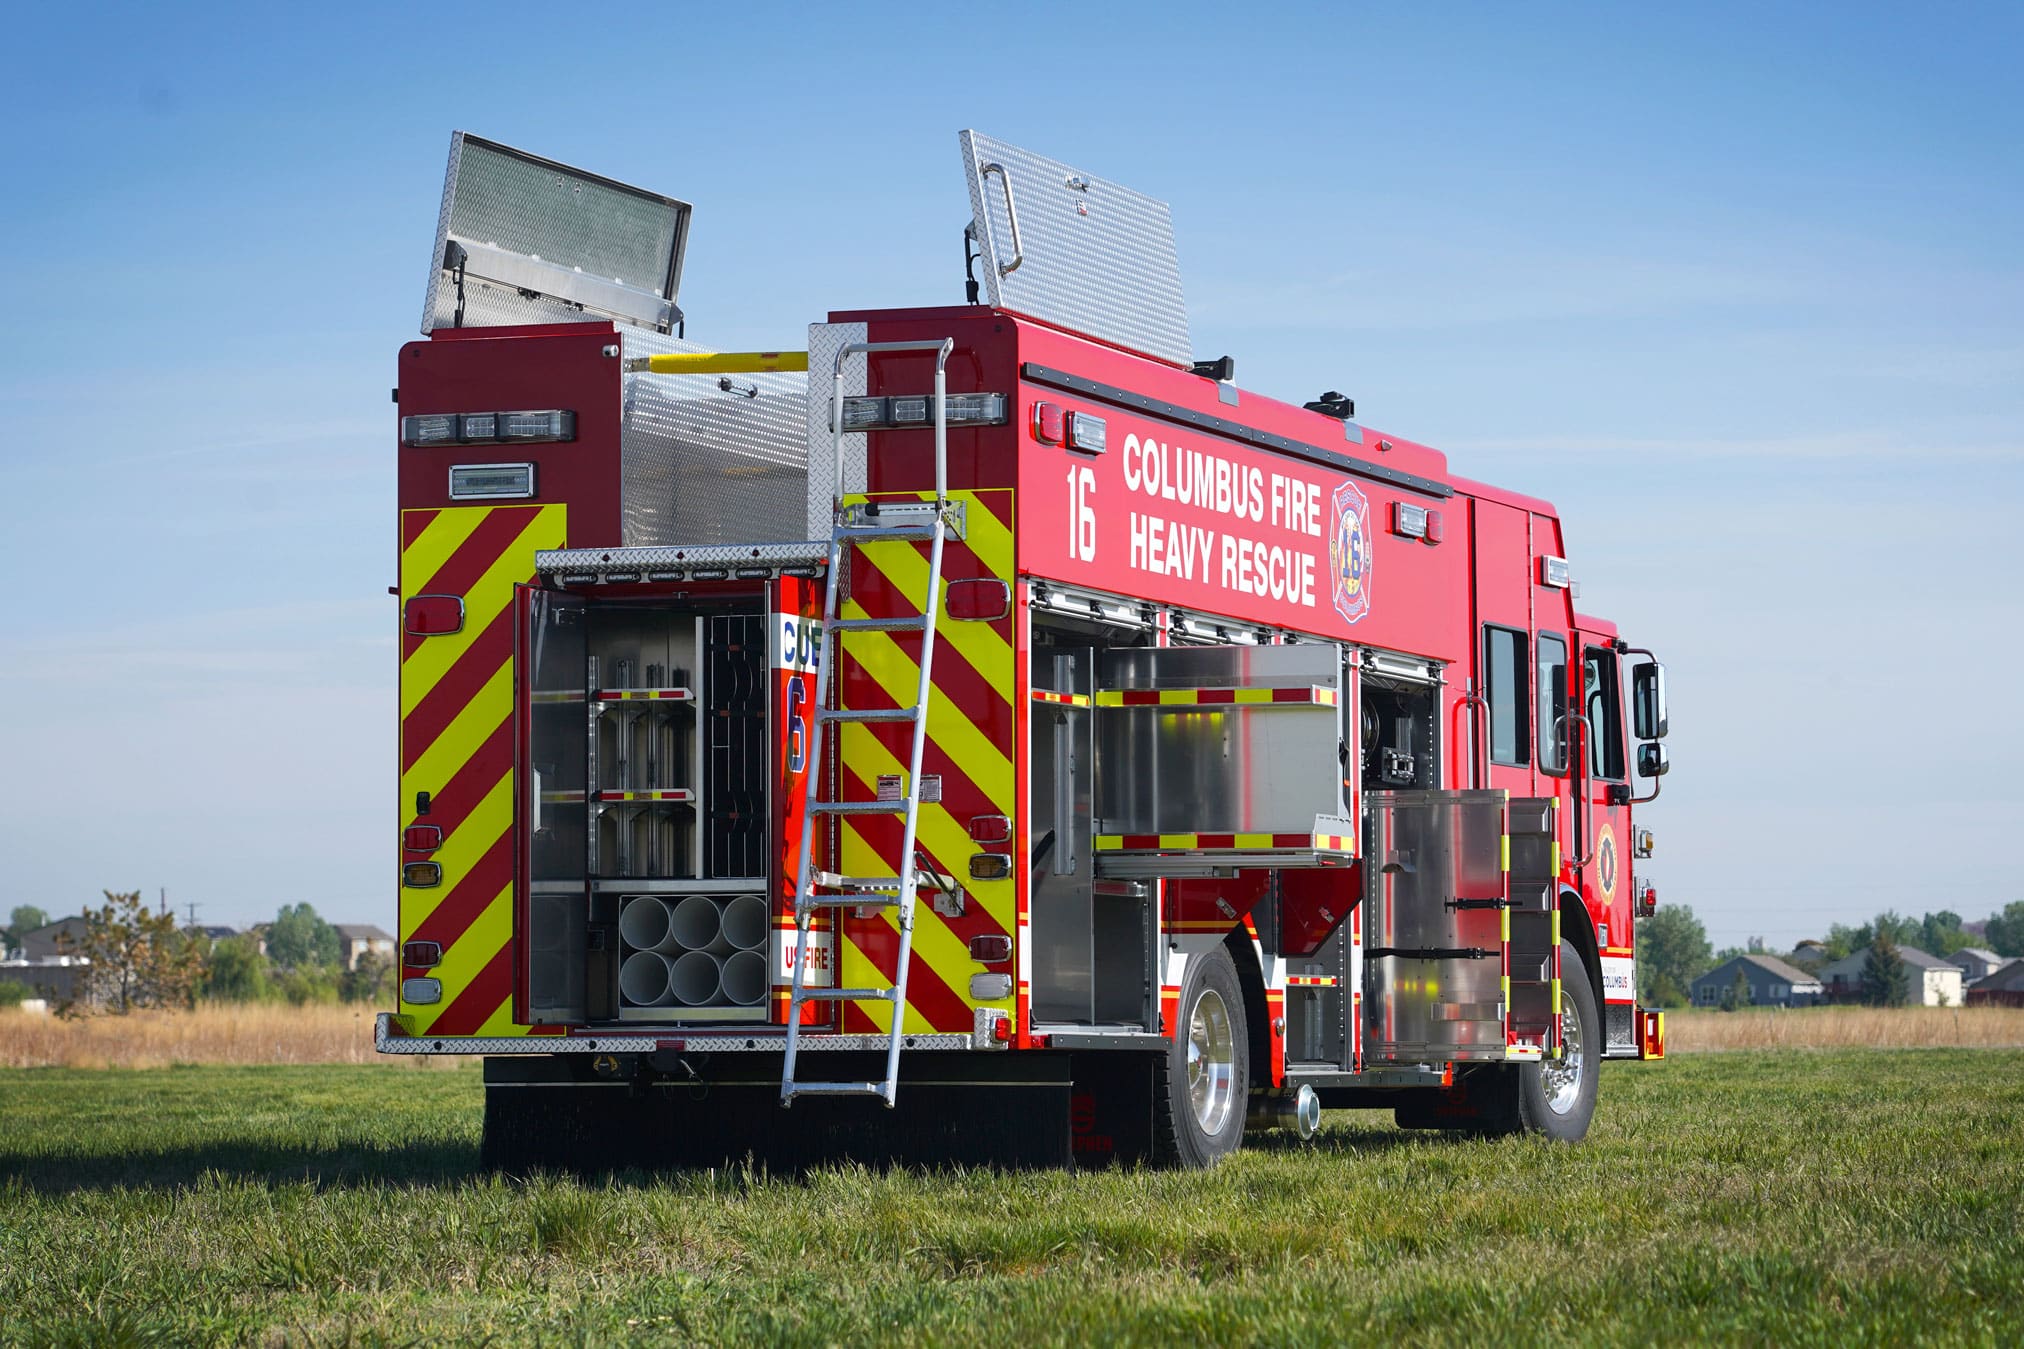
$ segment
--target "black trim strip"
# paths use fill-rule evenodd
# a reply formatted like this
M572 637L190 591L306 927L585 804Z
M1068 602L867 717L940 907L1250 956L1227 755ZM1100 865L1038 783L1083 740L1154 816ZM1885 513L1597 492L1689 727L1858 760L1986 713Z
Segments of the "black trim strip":
M1443 498L1453 497L1454 489L1446 483L1361 460L1349 455L1236 423L1216 416L1147 397L1029 361L1021 365L1022 378L1135 409L1265 449L1278 451L1335 469Z

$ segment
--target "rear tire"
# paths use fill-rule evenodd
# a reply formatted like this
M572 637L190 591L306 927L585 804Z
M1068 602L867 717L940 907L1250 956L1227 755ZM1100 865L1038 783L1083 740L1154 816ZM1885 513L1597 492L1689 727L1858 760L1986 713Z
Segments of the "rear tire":
M1178 1007L1172 1044L1155 1075L1154 1125L1157 1155L1164 1164L1190 1169L1208 1168L1241 1145L1249 1099L1249 1039L1241 985L1229 950L1221 946L1191 959Z

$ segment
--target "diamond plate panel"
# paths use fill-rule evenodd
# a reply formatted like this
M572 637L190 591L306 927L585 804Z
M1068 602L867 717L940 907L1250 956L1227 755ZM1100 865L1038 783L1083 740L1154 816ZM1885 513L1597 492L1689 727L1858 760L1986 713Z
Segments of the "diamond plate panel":
M807 449L806 538L826 538L832 533L834 521L835 444L830 423L836 355L843 346L868 341L868 325L816 323L809 326L806 443ZM842 437L844 494L864 492L866 482L867 435L854 432ZM847 358L841 371L845 397L864 395L867 389L868 371L867 356L861 352Z
M628 547L667 544L728 544L743 540L806 539L804 514L808 497L808 377L796 372L725 375L679 375L628 373L623 376L621 415L623 542ZM705 347L637 329L620 327L625 358L709 350Z
M536 569L544 574L601 576L641 573L686 573L698 570L827 566L830 544L828 539L742 544L659 546L543 550L536 553Z
M457 288L440 263L450 238L488 245L626 286L642 297L675 300L692 208L687 204L459 132L452 139L425 302L422 332L454 325ZM543 295L528 296L512 285L467 274L465 326L584 321L588 316L581 306Z
M1164 202L967 129L959 133L977 238L983 255L979 263L990 304L1051 322L1167 361L1187 366L1193 356L1169 205ZM1016 257L1005 195L1007 184L1018 221L1019 263L1010 273L1000 270ZM982 173L990 163L1002 167L1004 177Z
M412 1037L397 1032L392 1013L380 1013L375 1021L374 1051L384 1054L441 1054L486 1055L576 1053L606 1054L651 1053L669 1044L691 1051L728 1052L779 1052L784 1046L784 1032L772 1029L749 1034L698 1034L685 1029L648 1034L539 1035L515 1037ZM810 1031L798 1035L800 1052L886 1050L889 1038L884 1034L845 1034ZM923 1033L903 1037L903 1048L915 1050L968 1050L1004 1048L975 1034Z

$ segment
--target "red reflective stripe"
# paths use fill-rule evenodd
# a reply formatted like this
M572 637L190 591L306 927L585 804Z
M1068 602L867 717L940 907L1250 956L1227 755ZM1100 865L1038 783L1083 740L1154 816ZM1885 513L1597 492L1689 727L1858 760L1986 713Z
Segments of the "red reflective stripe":
M513 610L511 606L501 611L419 701L402 722L402 771L409 770L494 676L513 659Z
M502 893L513 880L513 830L508 828L406 939L435 941L443 947L447 959L449 949Z
M414 543L425 529L438 515L440 511L433 509L406 511L402 513L402 547L404 551Z
M430 1034L447 1036L475 1034L511 997L511 956L513 945L510 941L493 957L437 1017L430 1027Z
M541 508L536 506L492 507L489 513L438 570L422 584L411 587L408 594L440 594L465 596L535 520ZM402 658L407 659L426 638L404 634ZM528 558L528 573L532 575L533 559Z
M511 715L503 719L441 789L431 794L431 810L427 816L410 815L410 823L432 825L442 830L444 844L448 843L456 829L512 768ZM402 802L403 807L412 812L413 802Z

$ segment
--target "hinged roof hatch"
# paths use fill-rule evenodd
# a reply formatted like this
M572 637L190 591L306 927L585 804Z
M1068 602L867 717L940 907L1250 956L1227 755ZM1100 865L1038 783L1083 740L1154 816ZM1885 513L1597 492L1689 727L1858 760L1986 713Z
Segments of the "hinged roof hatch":
M1184 367L1192 363L1192 353L1170 209L1164 202L967 129L959 133L973 214L969 231L983 255L973 266L982 275L987 303L1077 331Z
M666 334L674 332L683 320L676 301L692 206L459 131L452 141L422 325L423 333L446 327L546 323L605 319Z

